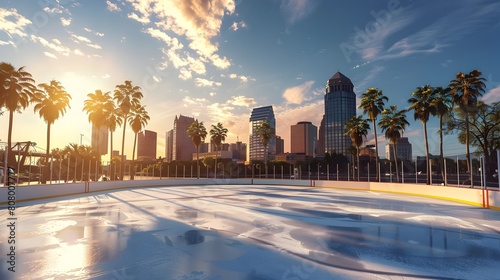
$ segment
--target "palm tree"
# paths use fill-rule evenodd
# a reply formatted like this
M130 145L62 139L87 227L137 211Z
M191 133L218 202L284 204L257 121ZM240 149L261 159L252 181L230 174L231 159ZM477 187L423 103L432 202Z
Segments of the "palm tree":
M345 131L344 135L348 135L351 139L353 145L356 149L357 173L357 177L358 181L360 180L359 175L360 171L359 160L359 151L360 147L363 143L363 137L366 137L369 127L368 120L364 119L362 115L354 116L350 118L344 127Z
M67 93L63 86L57 80L51 80L49 84L45 83L38 85L41 90L36 92L32 101L35 103L34 111L39 113L40 117L47 123L47 136L46 159L47 163L49 159L50 147L50 126L65 113L67 108L71 108L69 104L71 97L71 95ZM49 173L47 168L44 173L46 175ZM42 182L45 182L47 177L45 176Z
M134 141L132 158L132 162L135 158L135 156L136 142L138 134L147 124L150 119L150 117L144 106L140 105L141 104L136 104L133 108L130 113L129 122L129 124L135 134Z
M443 141L443 122L444 117L450 113L452 106L451 97L449 93L450 89L448 88L444 89L441 87L436 87L433 94L434 98L431 101L431 105L436 108L434 113L439 117L439 126L440 148L440 157L439 161L442 179L444 180L445 176L444 164Z
M381 89L374 88L370 88L362 94L361 100L360 104L358 108L363 109L364 114L367 114L369 118L372 122L374 133L375 146L376 162L376 181L380 180L379 179L379 164L378 147L378 143L376 129L376 120L378 116L384 109L385 102L388 102L388 97L384 96Z
M222 150L220 149L221 143L226 140L225 139L227 136L228 129L223 127L223 126L220 122L216 124L218 125L212 125L210 132L211 137L211 141L215 144L216 148L215 165L216 167L217 165L217 150ZM215 179L216 177L217 169L215 173Z
M143 96L140 86L133 86L131 81L127 81L122 84L116 86L114 93L114 99L116 102L119 109L120 109L123 126L123 128L121 154L123 157L124 153L125 139L126 124L129 117L130 112L135 105L139 103ZM120 179L123 180L124 170L124 161L121 161L120 175Z
M469 117L469 111L475 107L477 102L477 98L484 93L485 83L485 79L481 77L482 73L478 70L474 70L467 74L461 72L457 73L455 79L451 81L448 87L451 89L452 99L453 104L458 106L465 113L466 127L466 152L467 164L471 186L473 185L472 170L470 154L470 145L469 140L470 136Z
M10 63L0 62L0 84L2 85L0 88L0 108L4 107L9 111L8 140L7 140L8 166L15 165L16 160L13 152L12 154L12 136L14 112L19 112L24 109L29 105L36 90L35 82L30 73L24 70L24 66L16 69Z
M101 127L105 126L107 119L108 114L113 108L113 103L109 101L111 101L111 97L109 92L104 93L100 90L95 90L95 93L91 93L87 94L88 99L84 101L83 111L86 111L88 115L88 119L96 128L99 133L97 133L97 138L96 153L100 156L101 154L99 148L100 148L99 139L100 131Z
M197 150L197 177L199 180L200 176L199 153L199 147L206 137L207 136L207 132L203 122L199 122L196 120L188 127L187 131L188 135L191 139Z
M134 133L134 142L133 147L132 162L134 163L133 172L130 179L134 179L135 167L135 162L134 164L135 156L135 152L138 133L144 128L150 119L150 118L145 108L145 106L141 106L140 104L136 104L132 109L130 113L129 121L129 125L130 125Z
M268 167L267 169L268 161L267 159L268 155L268 151L267 151L269 140L273 138L275 136L275 132L273 127L272 127L268 122L264 121L258 125L255 129L255 133L259 136L264 147L264 157L265 169L265 173L266 179L268 176Z
M399 169L398 165L397 158L396 146L399 140L402 136L406 127L409 123L406 119L406 110L397 110L397 106L393 105L389 107L391 109L386 109L381 113L382 117L378 124L385 133L385 137L393 146L393 153L395 164L396 175L396 179L399 183Z
M426 184L430 184L430 174L429 157L429 153L427 131L427 123L429 119L430 115L435 115L436 109L432 104L432 100L434 99L434 95L435 91L430 85L426 85L417 88L411 95L412 96L408 101L410 104L408 111L414 110L414 118L415 120L419 119L423 125L424 133L424 138L426 157Z

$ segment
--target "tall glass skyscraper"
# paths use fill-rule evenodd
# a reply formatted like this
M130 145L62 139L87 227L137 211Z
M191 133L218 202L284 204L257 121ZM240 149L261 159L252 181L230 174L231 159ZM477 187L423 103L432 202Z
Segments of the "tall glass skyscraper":
M328 81L326 87L326 92L324 97L325 105L324 125L325 133L325 152L332 154L342 154L350 158L350 154L348 151L352 144L349 136L344 136L345 130L344 126L351 117L356 115L356 96L353 90L354 87L350 79L338 71Z
M260 138L260 136L255 133L255 129L263 122L266 121L276 132L276 122L272 106L266 106L264 107L254 108L251 113L249 130L249 142L247 155L248 161L257 160L264 160L264 147ZM274 137L269 140L267 149L268 155L267 159L270 160L274 159L276 154L276 138Z

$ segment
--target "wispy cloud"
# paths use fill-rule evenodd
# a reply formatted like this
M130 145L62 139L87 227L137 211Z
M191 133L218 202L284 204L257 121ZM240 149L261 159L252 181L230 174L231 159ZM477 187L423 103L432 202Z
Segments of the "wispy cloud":
M106 0L107 10L108 10L112 12L117 12L121 11L121 10L116 3L114 3L108 0L107 2Z
M298 86L288 88L284 91L282 96L285 99L287 103L292 104L301 104L304 100L308 100L307 99L308 94L312 93L311 89L314 83L314 81L308 81Z
M201 78L196 78L194 82L197 87L211 87L215 86L220 87L222 84L219 82L217 82Z
M494 102L500 102L500 86L497 86L489 91L483 96L481 100L488 104L490 104Z
M365 28L355 27L351 37L348 41L342 43L340 47L349 63L355 53L365 62L371 62L401 58L417 54L429 54L441 52L449 46L481 27L496 23L498 19L496 13L500 8L500 3L496 2L480 1L481 3L466 1L457 1L460 3L446 8L448 12L437 15L428 15L428 9L414 10L413 6L401 7L397 13L378 14L372 11L375 21L368 21ZM421 21L421 17L426 17L426 21Z
M310 15L314 10L316 6L317 1L311 0L281 0L281 11L285 14L287 22L290 24L293 24Z
M57 56L49 52L44 52L44 55L51 58L56 59L57 59Z
M11 39L15 35L22 37L27 37L27 34L25 30L26 26L32 23L32 22L20 14L18 13L16 9L8 9L0 8L0 30L6 32Z
M239 22L233 22L233 24L229 27L234 31L236 31L241 28L246 28L247 26L245 22L243 21Z

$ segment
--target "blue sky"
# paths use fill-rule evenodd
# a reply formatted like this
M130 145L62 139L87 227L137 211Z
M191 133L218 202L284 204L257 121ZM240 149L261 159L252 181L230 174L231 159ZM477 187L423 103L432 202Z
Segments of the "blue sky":
M40 0L36 1L3 1L0 5L0 59L17 67L25 66L39 84L59 80L72 96L71 109L52 126L51 148L63 147L70 143L80 143L90 145L91 126L82 108L87 94L96 90L113 91L115 86L129 80L143 89L143 102L152 118L146 128L158 132L158 156L164 156L165 133L172 128L175 115L194 116L209 126L221 121L229 130L227 142L248 141L248 118L253 107L273 105L277 119L277 134L285 138L285 152L290 148L290 126L300 121L309 121L318 126L324 110L323 98L326 82L338 70L352 79L358 97L369 87L379 87L389 99L388 105L396 105L402 109L408 106L407 100L416 87L423 85L446 86L456 73L480 69L487 80L484 101L489 102L500 101L500 23L499 19L500 3L486 0L470 1L462 0L422 1L400 0L378 1L280 0L139 0L105 1ZM34 113L32 106L20 114L15 114L13 141L36 141L40 149L46 146L46 124ZM422 127L409 112L410 125L405 133L414 147L414 156L424 154ZM464 154L465 148L456 141L455 135L446 136L446 155ZM438 153L437 121L429 122L430 153ZM8 117L5 113L0 119L0 139L6 142ZM134 133L128 129L126 141L127 154L131 154ZM115 133L115 150L120 146L121 133ZM379 142L384 146L385 140L380 134ZM368 143L373 143L373 136L369 134Z

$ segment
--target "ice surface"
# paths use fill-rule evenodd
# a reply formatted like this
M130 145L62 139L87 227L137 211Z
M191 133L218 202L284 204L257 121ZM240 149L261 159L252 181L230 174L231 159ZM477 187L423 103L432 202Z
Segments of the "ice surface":
M0 279L182 279L186 280L217 279L441 279L493 279L500 274L500 235L500 212L432 199L389 194L319 188L282 186L238 185L226 186L212 185L129 189L19 203L17 211L16 274L7 271L6 254L0 256ZM9 244L2 238L0 244L1 252L6 252ZM0 218L6 220L8 211L1 211Z

